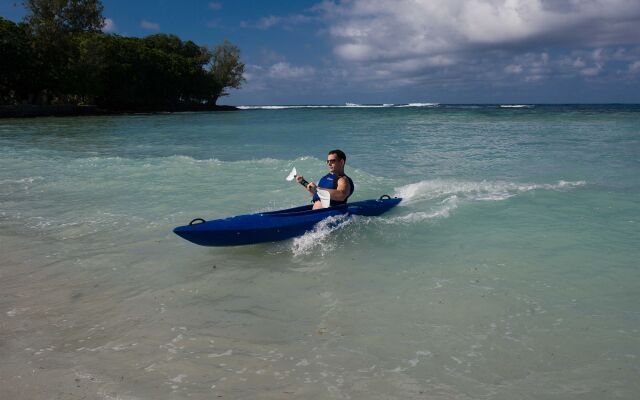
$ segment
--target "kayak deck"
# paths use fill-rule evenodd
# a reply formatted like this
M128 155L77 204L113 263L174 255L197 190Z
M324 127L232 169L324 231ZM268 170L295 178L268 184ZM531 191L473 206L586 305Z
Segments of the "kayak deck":
M234 246L277 241L299 236L312 229L319 222L329 217L344 215L378 216L396 206L402 200L398 198L382 198L377 200L367 200L326 208L313 210L312 205L308 205L281 210L242 215L198 223L194 219L191 224L175 228L173 233L193 243L204 246Z

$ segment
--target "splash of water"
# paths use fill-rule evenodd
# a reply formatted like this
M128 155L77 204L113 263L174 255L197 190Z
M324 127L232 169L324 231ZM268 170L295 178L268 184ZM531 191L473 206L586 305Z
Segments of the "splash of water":
M341 229L351 224L354 220L347 215L340 215L326 218L315 225L314 229L299 237L293 239L291 250L294 256L299 256L308 255L316 251L321 256L333 250L336 242L331 240L331 238L336 230Z
M586 185L586 181L567 182L569 181L560 181L555 184L520 183L497 181L484 181L478 182L435 179L437 180L424 180L419 182L406 185L395 189L395 196L403 198L402 206L407 206L416 203L431 200L449 197L454 195L466 199L478 201L499 201L507 199L518 194L540 189L547 190L563 190L570 189Z

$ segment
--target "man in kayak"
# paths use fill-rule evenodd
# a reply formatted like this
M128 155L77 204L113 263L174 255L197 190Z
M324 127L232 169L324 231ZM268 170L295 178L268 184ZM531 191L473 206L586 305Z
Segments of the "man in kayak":
M311 182L305 187L313 197L313 209L317 209L322 208L321 200L316 192L318 188L325 190L330 193L330 205L334 206L347 203L348 198L353 194L355 188L352 179L343 173L346 162L346 156L344 152L340 150L333 150L328 153L326 162L329 170L328 174L321 178L318 184ZM304 176L296 176L297 182L304 182Z

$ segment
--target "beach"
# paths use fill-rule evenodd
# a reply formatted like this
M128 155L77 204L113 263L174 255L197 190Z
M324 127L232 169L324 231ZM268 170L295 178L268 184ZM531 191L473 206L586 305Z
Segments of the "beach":
M635 105L456 105L417 103L412 105L290 106L246 106L233 113L185 113L65 118L10 119L0 120L0 398L5 399L506 399L635 399L640 389L639 241L640 235L640 107ZM211 219L307 204L309 196L299 185L284 180L293 166L310 181L325 175L325 154L336 147L347 152L346 172L357 185L352 202L386 194L404 198L400 205L384 216L347 218L340 224L319 224L314 231L288 241L240 247L208 248L194 245L171 233L173 228L197 218Z

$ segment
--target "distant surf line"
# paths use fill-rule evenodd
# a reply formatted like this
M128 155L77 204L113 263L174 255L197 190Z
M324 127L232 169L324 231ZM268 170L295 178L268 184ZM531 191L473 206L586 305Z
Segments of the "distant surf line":
M321 105L246 105L238 106L237 108L245 110L259 109L270 110L288 109L311 108L392 108L423 107L437 107L441 105L438 103L406 103L396 104L392 103L374 104L361 104L348 102L342 105L337 104Z
M295 109L330 109L369 108L377 109L398 108L493 108L516 109L525 109L534 108L536 105L526 104L443 104L434 102L412 103L395 103L365 104L348 102L344 104L335 104L283 105L245 105L237 106L238 109L245 110L272 110Z

